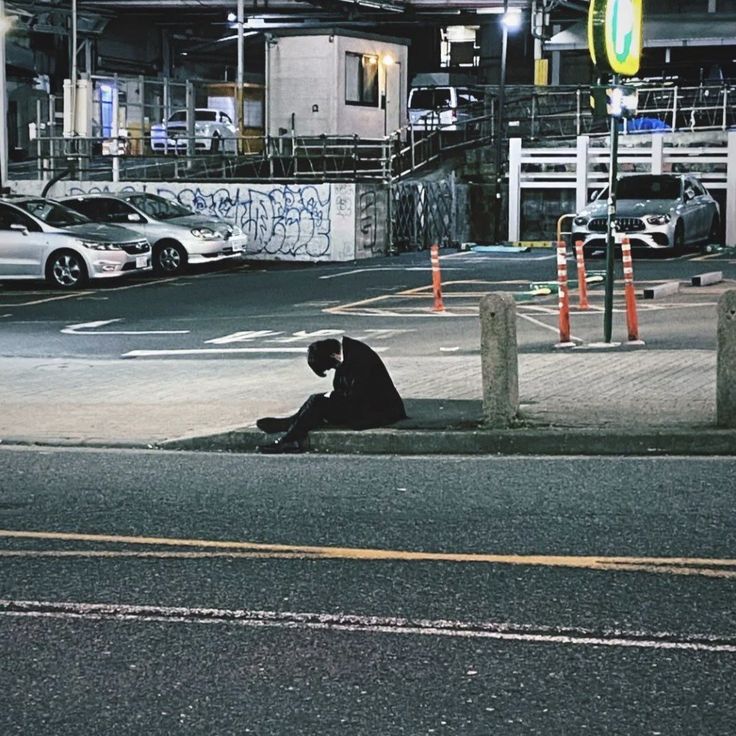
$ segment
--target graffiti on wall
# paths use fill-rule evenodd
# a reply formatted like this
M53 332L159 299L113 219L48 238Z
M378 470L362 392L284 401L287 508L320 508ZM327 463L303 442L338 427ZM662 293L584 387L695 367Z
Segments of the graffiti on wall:
M248 255L264 255L314 259L329 257L331 249L331 189L329 185L271 185L260 188L248 188L237 186L202 189L198 186L177 188L157 186L154 193L176 200L196 212L219 217L239 226L248 237ZM86 188L75 186L70 188L69 195L108 192L108 187L93 186ZM121 187L116 191L130 191L136 187ZM147 191L155 189L148 185Z
M377 198L375 190L365 190L360 193L358 205L358 217L359 247L365 250L374 251L376 247L377 239Z

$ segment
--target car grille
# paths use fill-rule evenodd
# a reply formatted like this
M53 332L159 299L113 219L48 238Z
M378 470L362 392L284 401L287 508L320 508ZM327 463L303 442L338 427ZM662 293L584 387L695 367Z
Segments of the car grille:
M121 248L128 254L136 254L145 253L149 251L150 247L147 241L142 240L133 242L121 244Z
M646 228L644 222L638 218L616 218L616 230L619 232L633 232L642 231ZM607 218L592 218L588 224L588 227L591 232L607 232Z

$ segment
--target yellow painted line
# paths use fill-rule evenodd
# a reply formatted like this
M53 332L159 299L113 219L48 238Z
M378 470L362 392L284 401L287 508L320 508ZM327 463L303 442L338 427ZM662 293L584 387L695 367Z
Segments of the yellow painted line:
M137 288L141 288L157 284L167 283L176 280L181 277L173 277L166 279L159 279L118 286L111 286L103 291L102 289L82 291L82 292L77 291L70 293L57 295L30 301L5 304L0 304L0 307L21 307L37 305L46 303L74 298L85 299L99 294L103 294Z
M477 563L594 569L599 570L633 570L674 574L706 575L714 577L736 577L736 559L721 559L690 557L585 556L530 555L436 552L345 547L332 547L305 545L270 544L240 541L215 540L37 531L13 530L0 530L0 538L50 540L135 545L188 547L262 553L285 553L296 558L303 557L327 559L414 561Z

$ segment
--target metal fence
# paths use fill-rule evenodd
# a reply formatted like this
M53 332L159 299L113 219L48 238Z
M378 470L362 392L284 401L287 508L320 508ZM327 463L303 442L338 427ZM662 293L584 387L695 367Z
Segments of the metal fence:
M457 212L455 177L449 177L444 180L416 182L401 182L393 185L389 191L392 199L393 229L393 246L399 250L419 248L424 249L433 244L444 246L457 242Z
M368 139L355 136L299 136L293 132L280 136L245 135L213 151L211 141L198 138L191 127L179 137L171 150L153 151L151 135L144 127L129 126L122 135L111 135L112 129L90 137L62 136L58 98L51 97L45 111L39 106L39 122L28 160L12 164L9 178L49 180L71 169L78 178L94 180L237 179L258 179L308 181L365 180L400 181L425 172L438 161L467 147L490 146L498 129L498 87L475 88L475 94L484 101L464 110L451 125L439 125L439 116L434 113L383 138ZM555 87L507 86L504 110L505 137L544 142L572 141L580 135L607 136L608 122L594 117L589 104L589 87ZM736 91L728 83L689 87L661 84L638 86L639 104L637 119L621 123L624 135L645 132L643 121L662 130L687 131L726 130L736 127ZM159 88L149 83L145 88L155 101L140 105L140 111L151 110L154 104L163 112L179 102L180 88L170 85ZM194 97L191 87L184 88L188 109L192 109ZM125 103L134 110L131 98Z

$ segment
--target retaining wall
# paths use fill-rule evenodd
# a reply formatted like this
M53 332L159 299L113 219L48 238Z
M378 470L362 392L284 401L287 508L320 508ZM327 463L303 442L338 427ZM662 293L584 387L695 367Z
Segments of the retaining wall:
M102 182L61 181L54 185L47 195L52 198L98 192L147 191L174 199L197 212L217 216L241 227L248 238L247 257L258 259L294 261L347 261L385 254L387 250L387 223L386 189L379 184L334 183L306 184L241 183L156 183L128 182L117 184ZM36 181L9 181L12 191L19 194L40 195L44 183Z

